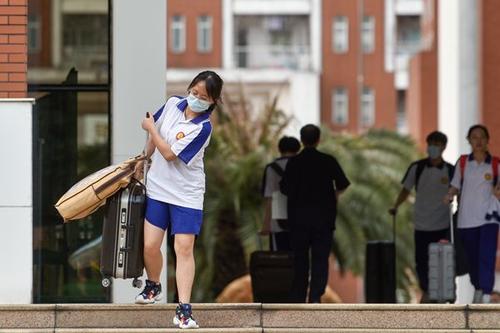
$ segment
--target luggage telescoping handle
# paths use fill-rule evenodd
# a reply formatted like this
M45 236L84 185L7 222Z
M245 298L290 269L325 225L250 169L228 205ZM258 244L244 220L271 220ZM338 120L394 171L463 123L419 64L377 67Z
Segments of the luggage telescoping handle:
M395 245L396 241L396 214L397 213L393 214L393 222L392 220L393 228L393 241Z
M146 138L144 150L144 154L146 158L143 164L143 171L144 185L148 184L147 183L147 179L148 163L149 157L148 159L147 153L149 137L149 132L146 132ZM146 118L149 118L150 116L149 112L146 112Z
M449 209L450 227L450 238L451 244L454 244L454 228L453 211L453 202L450 202L449 205Z

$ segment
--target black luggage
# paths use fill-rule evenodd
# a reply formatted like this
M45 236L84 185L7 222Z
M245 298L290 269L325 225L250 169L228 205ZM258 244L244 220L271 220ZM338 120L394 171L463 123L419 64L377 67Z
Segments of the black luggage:
M396 276L395 272L396 268L395 243L395 216L393 222L393 241L369 241L366 248L365 285L365 295L366 303L396 303Z
M293 254L290 252L256 251L251 254L250 263L250 270L254 302L261 303L289 303L290 292L294 273L293 268Z
M143 282L137 278L142 276L144 267L143 258L143 229L145 209L145 196L146 190L144 185L138 181L132 180L128 186L122 189L107 200L105 217L103 227L102 239L101 262L100 270L103 277L102 285L107 288L111 283L110 277L125 279L134 278L133 285L135 287L140 288Z

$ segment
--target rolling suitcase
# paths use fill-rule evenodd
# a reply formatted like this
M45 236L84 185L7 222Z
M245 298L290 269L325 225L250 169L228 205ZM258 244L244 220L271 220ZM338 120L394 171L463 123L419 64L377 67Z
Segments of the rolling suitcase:
M429 279L428 296L430 301L434 301L439 303L454 302L456 298L455 289L455 253L454 244L452 207L450 203L450 236L451 243L433 243L429 244L429 271L428 275Z
M261 303L288 303L291 289L294 272L293 263L293 255L291 252L277 251L261 251L252 252L250 259L250 270L252 289L254 302Z
M137 278L143 275L144 262L143 261L143 229L145 209L145 198L146 190L144 185L136 180L132 180L129 185L118 192L108 199L103 227L101 258L101 264L100 269L103 277L102 281L102 285L107 288L111 283L110 277L123 279L134 278L132 285L138 288L142 287L142 281Z
M366 303L396 303L396 277L395 271L396 267L395 246L395 225L396 221L394 215L393 222L393 241L369 241L366 248L365 269L365 295Z

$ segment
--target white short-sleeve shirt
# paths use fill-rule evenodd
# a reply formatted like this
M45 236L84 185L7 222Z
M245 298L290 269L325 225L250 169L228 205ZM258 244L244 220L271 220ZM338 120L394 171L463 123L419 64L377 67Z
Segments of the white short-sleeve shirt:
M154 119L161 136L171 146L171 150L178 157L173 161L167 161L156 148L152 156L152 164L147 176L147 195L152 199L184 207L196 209L203 209L203 204L205 188L205 178L203 158L205 149L209 142L212 130L209 117L210 113L203 113L192 119L186 120L184 112L187 106L187 99L175 96L170 98L164 106L154 114Z
M264 198L273 198L273 193L280 190L279 182L280 182L282 178L275 170L268 166L265 170ZM277 221L271 218L271 224L270 228L271 232L282 232L284 231L279 225ZM274 161L284 170L289 159L289 158L279 158Z
M457 163L451 185L460 190L460 196L458 220L458 228L471 228L478 227L491 222L488 222L485 217L489 207L489 204L493 195L493 175L491 162L492 158L489 154L484 162L478 163L470 154L466 163L463 182L461 176L460 162Z

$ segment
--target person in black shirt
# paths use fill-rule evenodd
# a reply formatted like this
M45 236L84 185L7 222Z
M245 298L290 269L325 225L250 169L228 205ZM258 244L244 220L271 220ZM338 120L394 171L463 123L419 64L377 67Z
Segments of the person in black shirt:
M290 159L286 167L285 173L280 184L281 192L288 196L288 221L290 225L291 239L291 244L294 255L294 276L290 298L291 303L306 303L309 275L309 251L311 250L312 265L311 270L310 289L308 301L312 303L319 303L326 286L328 278L328 260L333 240L338 197L351 184L334 156L319 152L316 148L320 138L320 130L317 126L309 124L303 127L300 132L301 140L304 147L300 153Z

